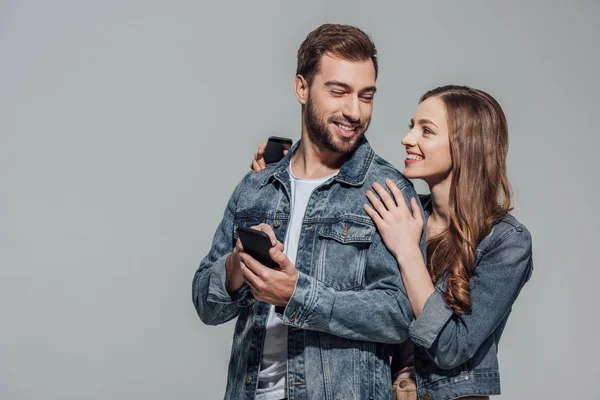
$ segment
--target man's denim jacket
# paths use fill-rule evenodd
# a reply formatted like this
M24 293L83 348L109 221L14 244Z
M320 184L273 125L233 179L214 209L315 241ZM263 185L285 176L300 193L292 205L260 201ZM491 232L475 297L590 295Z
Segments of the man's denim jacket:
M409 326L414 317L395 259L385 246L372 221L362 207L367 201L366 193L375 181L383 183L388 177L398 185L408 204L411 197L418 197L412 185L398 170L374 153L365 137L337 174L312 192L304 217L296 261L299 277L292 297L281 314L283 321L288 327L287 395L289 399L391 399L390 357L393 344L407 340ZM297 149L298 142L284 159L259 173L249 172L236 188L229 201L222 220L215 234L210 252L201 262L193 280L193 301L203 323L214 325L225 323L237 317L229 366L225 399L254 399L266 325L270 305L254 299L247 285L231 295L225 290L225 261L237 240L236 227L240 225L249 227L263 223L272 226L279 241L283 244L290 217L290 180L288 169L291 157ZM422 335L424 342L430 338L429 327L421 326L412 330L413 335ZM420 247L424 252L424 236Z
M500 339L513 305L522 288L529 279L533 269L531 236L528 230L511 215L507 215L493 227L489 235L479 242L476 248L476 267L469 281L472 309L458 316L446 303L442 295L447 289L447 276L442 276L436 284L436 289L426 302L420 316L409 326L409 337L415 345L414 350L418 400L448 400L468 396L500 395L500 380L497 353ZM430 196L421 196L426 219L431 211Z

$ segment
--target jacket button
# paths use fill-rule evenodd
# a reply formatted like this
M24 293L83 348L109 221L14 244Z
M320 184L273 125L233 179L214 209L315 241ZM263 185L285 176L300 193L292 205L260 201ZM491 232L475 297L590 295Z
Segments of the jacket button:
M399 383L400 388L404 388L403 389L407 386L407 381L403 380Z
M289 318L289 321L293 323L295 320L296 312L297 314L297 309L295 309L292 313Z
M276 228L280 227L281 223L279 220L275 220L273 224L274 227Z
M347 224L345 224L343 230L341 234L342 236L346 236L348 235L349 225Z
M259 329L260 327L260 326L259 322L255 321L253 324L254 329Z
M252 383L252 378L249 374L246 378L246 384L248 385Z
M425 393L423 397L423 400L431 400L432 398L431 394L427 393Z

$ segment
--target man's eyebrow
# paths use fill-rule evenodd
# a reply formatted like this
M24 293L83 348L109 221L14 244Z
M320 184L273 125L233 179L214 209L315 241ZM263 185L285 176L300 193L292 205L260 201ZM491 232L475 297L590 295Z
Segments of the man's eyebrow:
M374 86L368 86L370 87L363 88L361 91L362 93L367 92L372 92L374 94L377 90L378 89Z
M351 90L352 88L351 86L345 83L339 81L335 81L335 80L333 81L329 81L325 82L324 86L338 86L343 88L347 90Z
M350 91L353 89L352 86L347 84L343 82L332 80L334 81L329 81L324 84L326 86L337 86L345 89L346 90ZM370 86L365 88L364 87L361 91L362 93L366 92L370 92L375 93L377 89L375 86Z

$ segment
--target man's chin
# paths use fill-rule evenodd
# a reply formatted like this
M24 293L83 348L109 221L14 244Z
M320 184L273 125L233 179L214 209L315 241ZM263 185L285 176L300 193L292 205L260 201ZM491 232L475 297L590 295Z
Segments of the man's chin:
M351 137L338 136L333 138L330 142L331 150L335 151L341 154L349 153L355 150L357 146L359 140L362 136L360 133Z

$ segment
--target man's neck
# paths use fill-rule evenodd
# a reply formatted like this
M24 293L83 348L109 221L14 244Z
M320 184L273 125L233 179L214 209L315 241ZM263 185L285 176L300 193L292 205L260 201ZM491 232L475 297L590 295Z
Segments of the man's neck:
M306 132L303 132L302 139L298 148L291 160L291 168L294 176L304 179L316 179L328 176L339 170L343 164L348 158L350 154L342 154L326 149L320 147L311 141Z

